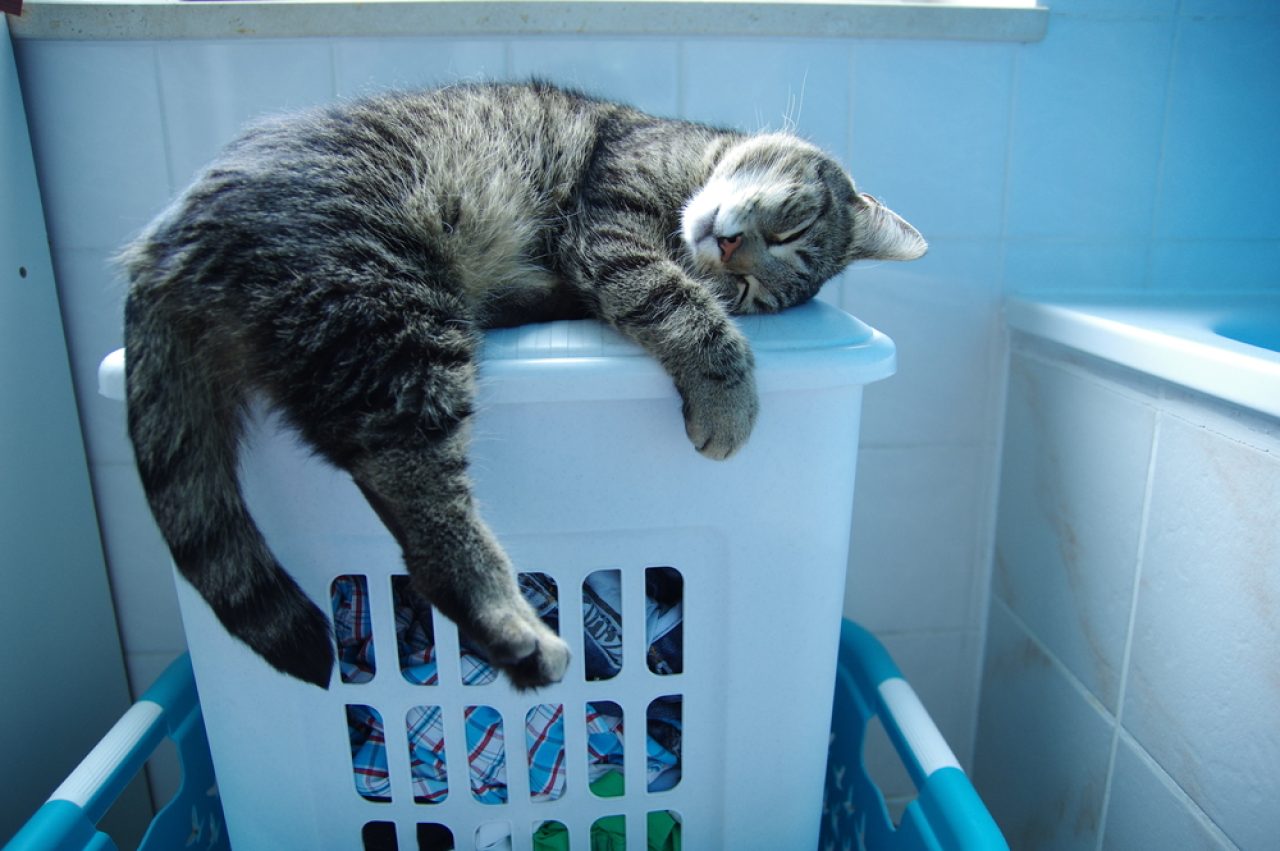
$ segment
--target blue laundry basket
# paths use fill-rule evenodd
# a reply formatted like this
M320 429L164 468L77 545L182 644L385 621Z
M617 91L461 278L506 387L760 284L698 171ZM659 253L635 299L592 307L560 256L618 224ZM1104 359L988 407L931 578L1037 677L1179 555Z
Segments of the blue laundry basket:
M155 816L139 847L145 851L177 851L181 849L229 851L209 748L189 657L185 654L177 658L104 737L5 847L5 851L116 851L118 845L96 825L166 737L174 741L182 763L182 782L175 797Z
M943 738L882 645L867 631L847 619L843 624L833 714L831 748L821 832L821 849L884 851L998 851L1009 847ZM181 757L183 776L180 790L153 821L140 847L141 851L173 851L187 848L225 851L229 849L190 661L185 655L174 662L9 843L4 851L113 851L118 846L95 825L165 737L173 738ZM919 793L894 825L883 795L866 770L862 752L869 721L874 717L880 720Z
M842 627L820 843L822 851L853 849L881 851L999 851L1009 846L939 731L884 647L865 629L846 619ZM878 717L918 793L895 826L882 793L869 774L863 755L870 719Z

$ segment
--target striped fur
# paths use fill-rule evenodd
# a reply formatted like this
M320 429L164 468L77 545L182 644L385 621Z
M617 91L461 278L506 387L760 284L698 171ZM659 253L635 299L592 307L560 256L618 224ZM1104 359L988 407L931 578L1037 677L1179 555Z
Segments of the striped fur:
M917 257L925 248L917 233L855 186L833 159L788 136L747 137L694 124L650 117L627 107L536 84L466 86L369 98L257 125L235 142L120 257L131 286L126 309L129 426L144 490L179 569L230 631L280 671L324 687L334 661L327 620L275 560L245 507L236 474L241 418L249 397L264 395L321 455L348 470L399 543L415 587L481 645L519 688L559 681L568 663L567 645L539 621L517 592L511 564L475 510L467 475L467 424L472 408L479 334L486 327L565 317L597 316L639 342L663 364L683 396L687 432L698 451L727 458L748 438L757 410L750 349L728 314L777 310L813 297L822 283L858 257Z

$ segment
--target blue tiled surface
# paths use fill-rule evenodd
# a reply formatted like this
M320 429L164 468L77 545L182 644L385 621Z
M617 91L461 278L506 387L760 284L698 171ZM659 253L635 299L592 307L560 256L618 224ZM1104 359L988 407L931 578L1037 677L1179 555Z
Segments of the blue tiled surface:
M1006 231L1012 236L1144 239L1149 236L1158 169L1168 63L1174 28L1171 21L1099 21L1054 18L1050 38L1019 56L1017 90L1009 160L1009 202Z
M1148 246L1138 240L1086 240L1019 239L1006 241L1003 274L1006 292L1021 294L1054 293L1076 291L1104 291L1114 289L1135 289L1143 286L1148 260Z
M493 40L407 37L390 39L380 38L344 39L333 43L334 80L336 92L341 97L360 95L388 88L421 87L464 80L500 79L506 75L506 57L503 43Z
M1280 157L1277 153L1280 125L1280 28L1251 20L1207 20L1185 20L1179 35L1179 50L1174 64L1165 143L1161 202L1157 220L1159 236L1205 239L1246 238L1280 239Z
M1002 227L1005 165L1014 49L1010 46L923 42L893 43L884 42L854 45L851 169L860 184L894 208L910 212L914 224L931 238L999 236Z
M791 121L800 135L844 158L848 150L849 47L846 41L786 39L690 39L681 43L681 95L684 117L751 131L762 129L781 130ZM750 92L750 97L739 96L744 89Z
M144 225L163 206L171 190L166 167L165 137L156 74L154 46L112 42L18 42L17 47L27 112L46 211L50 241L56 254L62 249L115 248Z
M536 76L579 88L593 95L621 100L658 115L675 116L678 112L677 44L672 40L639 38L599 39L547 39L530 38L513 40L509 48L510 58L509 75L517 80Z

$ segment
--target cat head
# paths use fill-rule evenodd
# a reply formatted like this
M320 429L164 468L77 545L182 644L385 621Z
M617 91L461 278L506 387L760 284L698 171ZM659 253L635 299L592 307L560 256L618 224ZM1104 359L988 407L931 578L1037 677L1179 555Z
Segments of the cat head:
M707 182L687 203L681 213L681 234L695 270L720 288L718 293L734 313L775 312L811 299L824 283L857 259L911 260L923 256L928 246L917 230L870 195L857 191L851 178L836 161L811 144L787 134L764 134L743 139L725 151Z

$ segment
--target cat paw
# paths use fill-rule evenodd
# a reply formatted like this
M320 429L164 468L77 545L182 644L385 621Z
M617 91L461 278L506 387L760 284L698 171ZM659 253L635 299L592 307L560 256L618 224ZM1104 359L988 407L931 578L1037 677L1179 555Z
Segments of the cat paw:
M699 386L685 392L683 410L686 433L694 447L703 455L716 460L727 459L739 450L751 434L759 409L758 395L749 373L744 380L732 385L708 379Z
M560 682L566 673L570 658L570 652L567 644L557 636L551 634L539 639L533 652L526 657L504 667L513 686L520 691L538 688Z
M493 627L487 649L490 660L494 665L506 673L514 687L520 690L534 689L562 681L569 663L570 652L567 644L535 616L530 613L510 613L501 617Z

